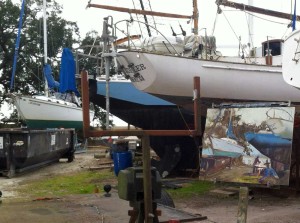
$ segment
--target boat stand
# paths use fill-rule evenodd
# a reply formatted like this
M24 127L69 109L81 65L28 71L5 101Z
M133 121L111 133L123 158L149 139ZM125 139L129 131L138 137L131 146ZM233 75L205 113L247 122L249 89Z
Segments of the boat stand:
M194 77L194 123L195 127L194 130L99 130L91 130L89 126L90 121L89 118L89 98L88 79L88 75L86 71L82 71L81 74L82 99L83 115L83 134L85 138L91 137L112 136L137 136L142 138L142 143L143 175L144 210L145 222L148 223L153 223L154 221L152 194L152 188L150 156L150 143L149 136L190 136L200 138L202 133L201 132L201 124L200 101L200 77ZM203 220L207 218L203 216Z

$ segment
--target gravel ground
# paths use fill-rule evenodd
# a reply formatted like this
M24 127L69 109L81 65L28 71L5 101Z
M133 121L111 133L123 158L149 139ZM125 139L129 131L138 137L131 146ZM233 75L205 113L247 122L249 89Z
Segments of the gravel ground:
M73 195L61 198L54 198L50 200L35 201L18 192L19 187L33 180L45 178L57 174L66 174L83 170L99 165L99 161L93 157L97 150L90 150L85 153L75 154L75 159L71 164L64 160L37 170L19 175L11 179L0 177L0 189L3 193L2 202L0 209L1 222L27 223L28 222L88 222L102 222L107 223L128 222L129 218L127 212L130 208L127 201L124 201L117 198L117 191L113 192L114 199L108 200L102 194L79 195ZM300 198L294 193L270 190L254 190L254 198L248 201L247 219L247 223L300 223ZM193 214L200 214L207 217L207 220L201 221L197 221L206 223L211 222L226 223L237 222L238 202L238 195L227 197L220 197L209 193L200 197L195 197L188 199L174 200L176 208Z

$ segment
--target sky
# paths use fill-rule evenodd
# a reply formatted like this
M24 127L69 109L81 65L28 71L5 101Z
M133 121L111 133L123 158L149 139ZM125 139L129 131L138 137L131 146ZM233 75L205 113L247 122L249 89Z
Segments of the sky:
M200 35L204 35L206 30L208 35L211 35L215 23L215 34L218 48L228 48L235 45L235 52L238 47L238 38L241 37L242 44L247 44L249 41L248 22L245 13L228 7L222 7L223 13L216 16L217 8L214 0L198 0L199 18L199 23ZM89 0L55 0L63 6L63 17L68 20L77 22L83 38L87 31L96 30L101 34L103 18L109 16L113 16L113 21L116 22L121 20L130 18L128 13L117 12L109 10L94 8L86 8ZM255 14L261 18L254 17L253 22L254 31L252 37L254 46L260 46L261 42L267 40L267 35L269 39L276 38L283 38L292 30L286 28L289 21L271 17L267 17L259 14ZM181 14L184 15L191 15L193 10L192 1L174 0L151 0L151 7L153 11ZM171 24L176 33L180 33L179 23L187 33L191 33L192 23L187 24L188 19L171 19L159 17L154 17L158 27L165 35L171 36L171 31L170 26ZM254 6L260 7L280 12L290 13L294 4L294 0L252 0ZM139 9L139 0L91 0L91 4L98 4L107 5L130 8L134 8L133 3ZM249 0L230 0L239 3L249 4ZM132 29L131 34L135 31L139 31L138 27L136 24ZM148 0L143 0L145 8L149 7ZM285 24L276 24L264 19L273 20ZM300 4L297 4L297 13L300 14ZM125 23L120 23L119 27L124 30L125 26L120 26ZM125 37L119 32L118 37L120 38ZM133 14L133 19L137 18Z

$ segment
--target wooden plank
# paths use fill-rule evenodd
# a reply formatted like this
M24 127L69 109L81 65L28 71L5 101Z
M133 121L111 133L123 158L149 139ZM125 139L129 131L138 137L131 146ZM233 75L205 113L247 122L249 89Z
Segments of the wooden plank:
M238 214L237 223L246 223L247 221L247 217L248 199L248 195L249 191L248 187L240 187L239 196Z
M170 13L166 13L151 11L144 10L132 9L120 7L110 6L106 5L92 4L88 4L87 7L101 8L102 9L111 10L115 11L131 13L138 14L156 16L164 17L177 18L186 19L190 19L193 17L190 15L183 15Z
M220 196L222 196L227 197L232 196L237 194L237 192L223 190L221 189L214 189L216 190L211 190L210 193L213 194Z

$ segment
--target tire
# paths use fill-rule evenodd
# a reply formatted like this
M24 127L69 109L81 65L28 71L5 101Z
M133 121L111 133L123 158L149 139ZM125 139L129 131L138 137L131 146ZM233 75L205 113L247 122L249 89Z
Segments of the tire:
M157 200L157 203L160 204L170 207L175 208L175 205L173 200L169 194L165 189L162 189L161 194L161 198Z

